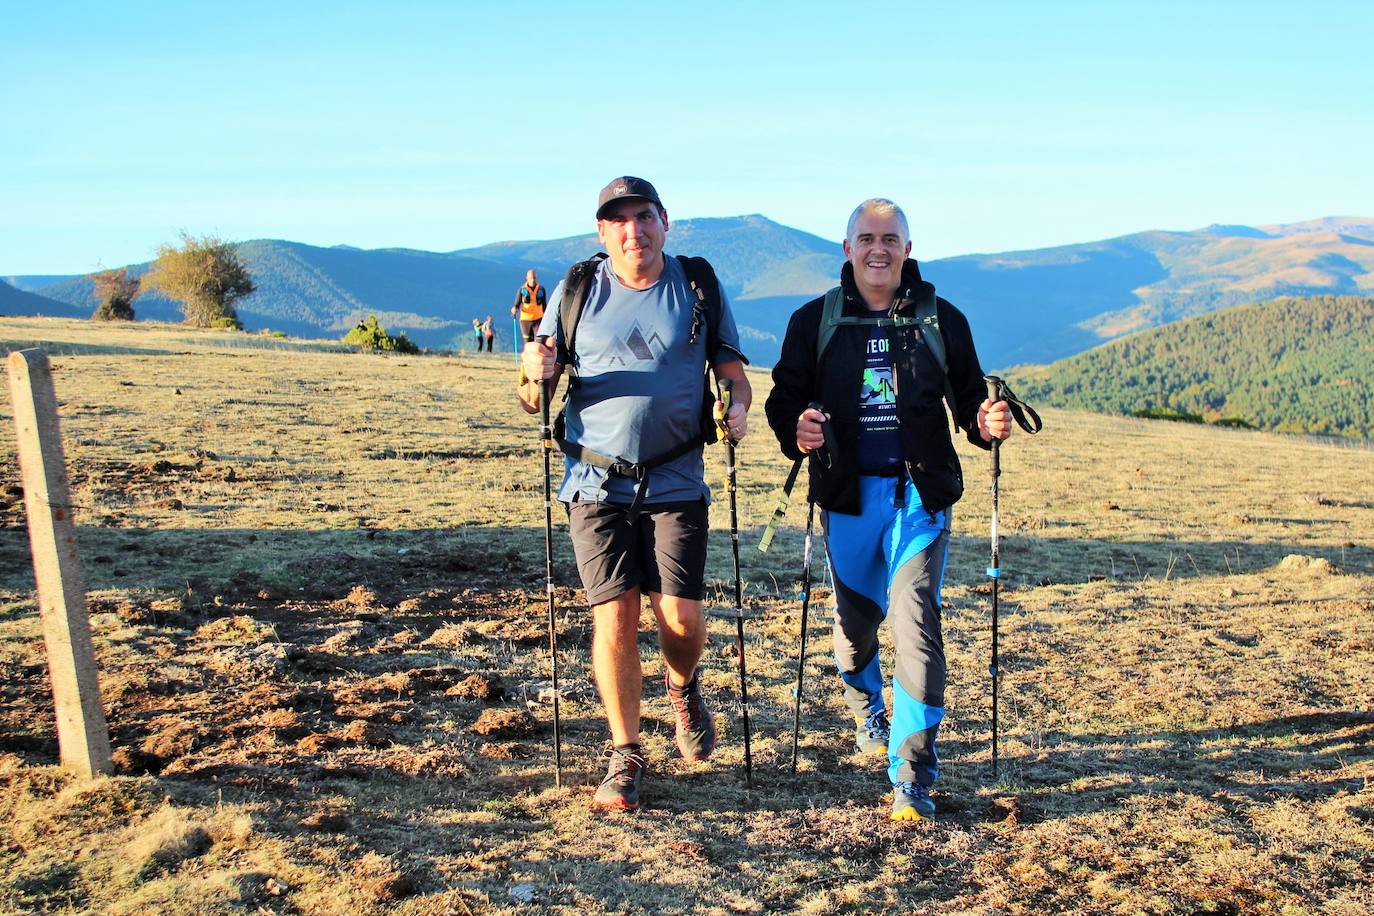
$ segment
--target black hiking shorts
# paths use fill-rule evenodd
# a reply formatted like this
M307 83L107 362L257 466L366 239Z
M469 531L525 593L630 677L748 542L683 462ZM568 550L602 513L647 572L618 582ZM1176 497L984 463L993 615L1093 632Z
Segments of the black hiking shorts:
M703 599L708 521L708 508L704 500L642 505L636 518L630 520L627 505L576 501L569 504L569 529L577 563L589 605L603 604L634 588L692 600Z

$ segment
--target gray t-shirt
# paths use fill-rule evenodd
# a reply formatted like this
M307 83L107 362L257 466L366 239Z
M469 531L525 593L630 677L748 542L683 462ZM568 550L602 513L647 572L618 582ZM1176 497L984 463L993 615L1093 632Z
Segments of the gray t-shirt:
M607 259L598 264L577 329L575 366L564 374L577 376L579 383L569 389L565 418L565 438L599 454L636 463L653 458L700 434L704 368L708 362L706 322L702 323L695 343L689 344L695 294L690 290L680 261L668 255L659 281L643 291L626 287L614 274ZM711 500L705 481L702 451L696 450L650 470L644 498L645 503ZM627 504L633 501L636 482L568 457L559 499ZM720 349L713 362L737 361L738 333L729 305L721 289ZM537 333L557 338L561 361L565 354L559 319L563 283L554 290Z

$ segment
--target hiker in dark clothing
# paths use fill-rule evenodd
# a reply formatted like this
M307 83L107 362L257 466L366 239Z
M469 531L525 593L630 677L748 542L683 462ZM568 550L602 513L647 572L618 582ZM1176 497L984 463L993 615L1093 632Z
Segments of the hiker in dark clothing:
M840 287L828 295L836 314L826 317L827 296L810 301L791 316L766 406L767 418L785 455L795 460L824 444L821 422L829 420L838 450L829 468L812 461L809 499L821 506L826 549L835 586L834 649L846 703L856 719L856 742L860 752L886 752L894 795L891 816L894 820L930 819L936 810L928 792L937 775L936 732L943 717L946 667L940 615L940 591L948 550L951 506L962 496L962 477L942 400L948 398L957 427L981 449L1011 434L1012 416L1005 402L990 403L967 319L923 280L911 250L906 215L891 201L875 198L862 203L849 219ZM879 661L878 626L890 615L896 649L892 717L889 722ZM943 338L944 369L928 335ZM820 353L824 325L830 327L828 341ZM934 329L916 317L933 315ZM812 401L824 406L825 414L808 406Z
M493 323L493 316L488 315L481 325L481 329L485 342L486 350L488 353L493 352L495 335Z
M709 269L662 253L670 223L655 188L642 178L615 179L600 192L596 214L598 236L610 257L577 265L555 290L537 334L548 341L526 343L522 359L526 378L548 381L551 395L565 370L571 375L560 445L566 456L566 474L557 497L568 507L570 536L594 621L592 664L612 738L606 775L592 801L600 807L635 811L646 760L639 743L642 684L638 628L646 592L658 624L666 690L676 712L676 744L687 760L706 760L716 746L716 729L701 693L699 663L705 646L704 577L710 491L703 478L703 369L709 365L720 379L733 380L733 404L724 420L737 440L745 435L752 396L732 315L713 273L709 282L718 309L706 312L708 328L699 327L699 299L689 284L688 272ZM637 463L630 469L606 468L606 455ZM520 396L527 411L540 409L525 387ZM568 333L562 315L579 316ZM577 289L585 290L585 310L575 299Z

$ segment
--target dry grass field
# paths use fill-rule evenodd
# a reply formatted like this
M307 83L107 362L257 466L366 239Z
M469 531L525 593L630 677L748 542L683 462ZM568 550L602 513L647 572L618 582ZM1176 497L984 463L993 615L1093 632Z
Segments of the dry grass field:
M650 614L643 629L649 774L641 813L605 816L588 806L605 731L586 668L590 634L561 517L555 537L566 785L554 789L543 581L542 476L537 427L515 404L510 356L379 357L313 344L159 326L0 318L0 351L40 344L52 354L105 706L119 771L84 783L59 768L7 394L0 410L0 911L87 913L518 914L681 913L1368 913L1374 910L1374 468L1371 451L1257 433L1048 411L1043 435L1015 437L1003 451L1002 768L990 775L987 456L963 448L968 493L958 509L944 611L951 680L936 823L890 824L882 763L856 757L829 656L826 590L812 606L800 772L788 775L804 504L798 500L769 555L754 550L785 468L758 413L738 457L756 788L743 785L732 623L714 620L703 677L723 727L722 749L707 765L676 760ZM718 606L732 585L722 453L707 458L717 495L709 573Z

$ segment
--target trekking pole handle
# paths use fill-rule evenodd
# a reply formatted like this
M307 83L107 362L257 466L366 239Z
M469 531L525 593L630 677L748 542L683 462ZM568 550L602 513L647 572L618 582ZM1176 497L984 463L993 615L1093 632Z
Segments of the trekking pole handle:
M988 375L983 377L987 387L987 392L989 403L994 404L1005 399L1006 384L1002 378L992 375ZM991 474L994 479L1000 476L1000 440L994 437L991 443L991 453L992 457Z
M824 442L821 450L818 459L825 468L833 467L834 458L838 453L838 448L831 425L828 419L823 419L820 424ZM822 404L816 400L807 405L808 409L813 409L825 416L825 410Z
M717 377L717 393L721 408L720 414L716 420L718 428L728 441L732 443L736 441L730 428L728 414L733 405L733 389L734 381L730 379L721 379Z
M987 387L987 394L990 402L994 403L1004 399L1003 390L1005 386L1005 381L998 376L988 375L983 377Z
M544 446L552 448L550 423L550 385L547 379L542 378L538 380L539 385L543 431ZM549 338L549 335L540 335L535 338L536 343L541 347L545 346Z

